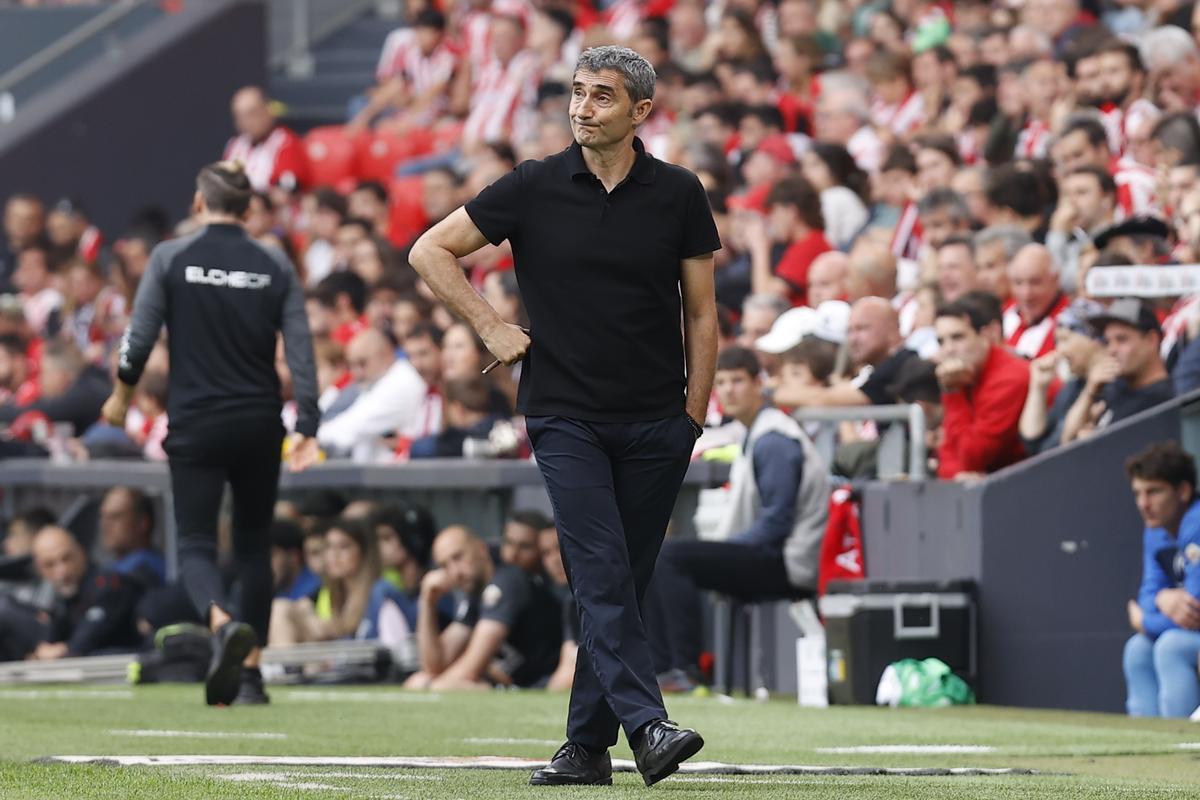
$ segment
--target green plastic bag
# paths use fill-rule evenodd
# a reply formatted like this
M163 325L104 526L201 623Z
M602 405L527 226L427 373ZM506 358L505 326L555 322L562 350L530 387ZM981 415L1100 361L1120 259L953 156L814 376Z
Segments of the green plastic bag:
M876 704L897 707L921 707L928 708L972 704L976 703L974 693L964 680L955 674L945 662L935 658L922 660L906 659L895 662L885 669L877 691Z

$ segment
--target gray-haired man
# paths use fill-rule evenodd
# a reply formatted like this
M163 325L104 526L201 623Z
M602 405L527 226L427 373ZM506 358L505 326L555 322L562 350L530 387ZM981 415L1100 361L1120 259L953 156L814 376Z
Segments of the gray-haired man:
M628 48L601 47L584 51L575 69L569 113L575 145L545 160L524 162L422 236L412 248L410 262L450 308L474 327L494 355L506 365L525 358L518 400L554 508L563 559L580 616L580 647L567 724L567 742L531 780L534 785L611 784L609 749L623 726L647 786L668 776L704 745L698 733L668 723L639 609L712 391L717 334L712 253L721 247L703 187L692 173L649 156L634 133L652 111L655 75L650 63ZM530 321L530 334L504 321L469 285L455 260L487 244L512 244L517 277Z

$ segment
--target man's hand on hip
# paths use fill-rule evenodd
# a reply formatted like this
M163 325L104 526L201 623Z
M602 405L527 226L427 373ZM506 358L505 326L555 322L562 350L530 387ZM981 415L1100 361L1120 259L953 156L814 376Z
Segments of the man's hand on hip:
M485 331L480 331L480 335L489 351L502 363L510 366L525 357L531 344L531 340L528 334L519 325L503 323Z

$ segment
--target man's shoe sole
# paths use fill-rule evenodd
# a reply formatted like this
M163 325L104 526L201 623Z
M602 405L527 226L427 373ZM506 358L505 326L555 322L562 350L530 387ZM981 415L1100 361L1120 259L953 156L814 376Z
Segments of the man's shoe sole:
M253 629L242 623L226 642L218 664L210 669L205 682L207 705L231 705L236 698L240 689L242 663L256 645L256 638Z
M646 787L651 786L675 773L682 762L692 757L704 747L704 740L698 732L693 735L683 738L679 741L670 755L656 771L643 773L643 777Z
M550 776L543 775L540 770L535 772L531 775L530 782L530 786L555 786L578 785L588 785L607 786L612 785L613 781L611 776L605 777L595 781L582 781L570 779L568 776L559 774Z

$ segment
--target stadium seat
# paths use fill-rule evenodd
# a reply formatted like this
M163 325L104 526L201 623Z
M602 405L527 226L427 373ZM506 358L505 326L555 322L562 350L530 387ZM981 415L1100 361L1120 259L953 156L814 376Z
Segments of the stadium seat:
M408 245L424 231L428 222L422 202L423 180L421 176L410 176L391 180L389 186L390 208L389 240L397 247L402 248Z
M313 186L329 186L342 190L354 184L357 172L357 160L358 148L355 141L364 137L352 137L347 134L342 126L324 126L312 129L305 137L305 146L309 161L311 182Z
M401 134L384 131L377 131L362 137L356 142L357 154L358 177L362 180L374 180L385 184L391 180L395 173L397 165L405 161L427 155L433 151L433 135L421 129Z

